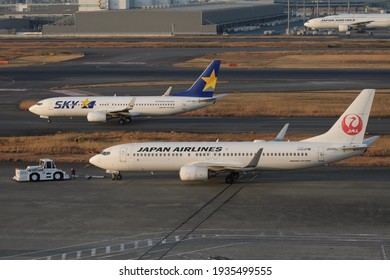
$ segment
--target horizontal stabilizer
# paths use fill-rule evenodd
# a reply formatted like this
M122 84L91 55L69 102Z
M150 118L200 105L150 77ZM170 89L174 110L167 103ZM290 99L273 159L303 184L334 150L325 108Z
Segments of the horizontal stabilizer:
M363 145L364 144L368 145L366 146L370 145L380 137L381 136L374 136L369 138L368 138L363 141Z
M219 99L227 95L228 94L220 94L222 95L215 96L211 98L209 98L199 99L199 101L200 103L205 102L205 103L210 102L214 102Z

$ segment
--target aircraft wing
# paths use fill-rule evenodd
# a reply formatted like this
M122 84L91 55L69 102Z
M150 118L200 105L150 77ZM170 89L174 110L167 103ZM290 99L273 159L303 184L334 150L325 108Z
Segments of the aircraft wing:
M369 24L370 23L374 22L372 21L374 20L367 20L369 21L364 21L351 24L348 25L351 26L353 28L362 28Z
M106 111L106 114L112 117L125 116L135 116L139 114L135 113L131 113L132 108L133 109L136 99L134 96L126 108L122 110L114 111Z
M230 162L232 163L227 162L209 161L211 162L204 161L200 162L196 162L186 165L187 166L193 166L206 167L214 171L220 172L221 171L235 171L235 172L239 171L243 172L256 170L256 168L260 159L263 150L262 148L258 150L258 151L247 165L244 165L240 163L234 162Z

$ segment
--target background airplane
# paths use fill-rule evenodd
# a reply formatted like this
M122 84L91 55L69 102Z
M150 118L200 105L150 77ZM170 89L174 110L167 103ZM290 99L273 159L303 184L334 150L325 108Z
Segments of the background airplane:
M288 124L285 126L273 141L256 140L252 142L162 142L132 143L113 146L90 158L90 163L103 169L110 173L117 175L117 179L121 179L120 171L179 171L181 180L206 180L220 172L228 173L224 181L229 184L238 179L240 172L271 170L286 170L306 168L320 166L363 154L371 143L375 141L379 136L372 137L364 140L364 136L375 92L373 89L364 89L328 132L321 135L300 141L282 141L286 132Z
M341 32L346 32L353 29L362 30L366 28L386 28L390 27L390 14L342 14L340 15L335 15L318 18L311 19L307 21L304 25L309 28L316 29L337 29Z
M210 64L187 91L179 93L171 94L171 87L161 96L116 96L64 97L60 97L45 99L30 107L29 111L46 119L50 122L50 117L67 117L86 116L89 122L105 122L112 118L119 118L119 124L129 123L132 117L139 116L153 116L172 115L186 112L209 106L225 95L212 96L216 87L221 60L214 60Z

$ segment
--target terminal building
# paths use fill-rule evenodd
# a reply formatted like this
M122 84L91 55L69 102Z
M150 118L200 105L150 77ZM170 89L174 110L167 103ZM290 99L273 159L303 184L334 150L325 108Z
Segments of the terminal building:
M177 4L167 3L171 0L134 0L130 1L112 0L99 4L98 0L80 0L80 10L73 15L65 19L43 27L43 34L58 35L62 34L73 35L149 35L153 36L182 35L211 35L222 33L224 29L235 26L244 25L249 25L261 22L286 18L283 5L253 1L245 1L239 2L190 4L184 0L172 0ZM117 7L126 7L131 4L133 9L121 9Z

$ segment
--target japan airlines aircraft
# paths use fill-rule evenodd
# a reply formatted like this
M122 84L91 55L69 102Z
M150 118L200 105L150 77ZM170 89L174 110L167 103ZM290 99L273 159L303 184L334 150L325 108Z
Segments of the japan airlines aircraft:
M308 20L304 25L309 28L316 29L337 29L341 32L346 32L353 29L363 30L366 28L386 28L390 27L390 14L343 14L337 15L328 16L320 18L316 18Z
M307 168L320 166L363 154L368 148L379 136L364 139L367 124L375 92L373 89L364 89L328 132L321 135L299 141L283 141L287 128L287 124L273 141L256 140L252 142L164 142L132 143L113 146L90 158L90 163L107 171L109 173L117 174L117 178L121 179L120 171L179 171L181 180L206 180L220 172L228 173L224 181L230 184L238 179L240 172L271 170L286 170Z
M216 87L221 60L214 60L210 64L187 91L175 94L171 94L171 87L161 96L139 96L135 97L127 96L102 96L98 97L94 96L86 97L60 97L45 99L30 107L29 111L40 116L42 118L46 118L50 123L50 117L67 117L86 116L89 122L105 122L109 119L114 118L119 118L119 124L129 123L132 117L139 116L155 116L172 115L187 112L212 105L220 98L225 95L212 96Z

